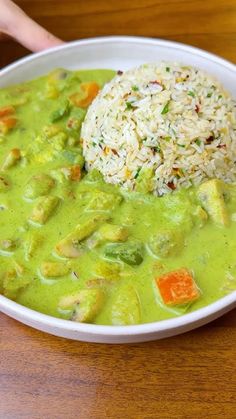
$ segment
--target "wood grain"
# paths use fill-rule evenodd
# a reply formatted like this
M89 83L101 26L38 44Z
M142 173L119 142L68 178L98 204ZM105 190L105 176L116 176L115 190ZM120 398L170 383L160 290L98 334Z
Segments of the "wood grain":
M34 19L56 35L66 41L88 37L111 35L137 35L164 38L186 43L205 49L220 55L236 63L235 49L236 41L236 0L131 0L124 0L120 1L114 0L57 0L18 0L17 3ZM0 56L0 67L26 54L26 50L12 41L7 40L2 42L1 51L5 51Z
M220 319L206 326L183 335L151 343L131 345L104 345L81 343L53 337L27 327L3 315L0 316L0 419L31 418L29 419L92 418L100 419L107 418L158 418L169 419L236 418L236 309ZM66 40L103 35L141 35L159 37L188 43L216 53L236 63L236 0L185 1L177 0L144 0L122 1L88 0L84 1L36 0L20 0L16 2L36 20L58 36ZM0 66L4 66L28 52L10 39L0 42Z
M80 343L50 336L29 328L3 315L0 323L1 350L0 386L1 392L1 418L8 419L28 418L37 419L48 418L52 419L65 418L161 418L166 419L187 418L235 418L236 406L236 379L235 375L236 359L236 310L209 325L183 335L159 341L141 344L125 345L107 345Z

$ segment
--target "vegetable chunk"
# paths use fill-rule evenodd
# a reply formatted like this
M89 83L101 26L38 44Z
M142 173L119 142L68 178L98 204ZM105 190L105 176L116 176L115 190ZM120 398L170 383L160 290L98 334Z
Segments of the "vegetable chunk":
M6 135L11 130L15 127L18 121L17 118L13 117L5 117L1 119L0 120L0 133Z
M176 229L174 230L175 229L171 230L164 230L159 232L151 237L149 241L148 245L150 249L153 254L159 257L169 257L167 256L173 255L177 253L182 249L183 245L183 237L181 233Z
M99 91L99 85L95 82L88 82L86 83L81 83L80 87L82 92L83 93L76 93L70 96L70 100L74 106L80 107L83 108L87 108L93 100L97 95Z
M36 205L33 209L33 211L30 218L31 221L41 224L45 224L56 208L59 203L60 199L58 197L54 196L46 196L38 198L38 201Z
M140 265L143 261L143 246L141 242L137 241L130 241L123 244L124 243L109 244L105 246L105 256L108 258L112 258L117 259L124 262L129 265Z
M59 108L52 113L50 118L51 122L55 122L62 119L63 117L67 116L70 112L70 106L69 101L65 100L61 105L60 108Z
M27 276L25 270L21 265L14 261L14 266L4 273L2 281L3 294L7 297L13 299L15 299L20 291L24 289L31 281L31 280L28 275Z
M41 265L40 270L43 276L47 277L48 278L52 277L53 278L61 277L66 275L70 272L70 268L67 264L59 262L43 262Z
M81 178L81 169L80 165L74 165L72 166L61 168L61 171L67 180L75 181L79 181Z
M154 173L153 169L149 168L142 168L138 174L137 176L136 183L136 190L137 192L146 193L152 192L154 188L154 183L153 181Z
M6 174L2 174L0 171L0 192L5 192L9 190L10 188L10 183L9 179L4 175Z
M5 161L4 161L2 166L2 170L5 170L10 168L16 165L16 164L21 158L21 151L17 148L13 148L6 157Z
M85 209L89 212L96 211L112 211L116 206L120 204L122 200L122 196L104 192L100 191L97 191L97 192L93 194L93 197Z
M58 255L64 257L72 258L76 258L80 256L82 251L81 247L80 242L92 234L97 228L100 222L104 221L104 216L97 216L83 220L76 226L74 231L68 235L57 244L55 249Z
M11 252L15 250L17 246L17 242L16 240L8 239L2 239L4 240L0 240L0 251L2 250L4 252Z
M1 118L11 115L15 113L15 108L12 106L3 106L5 107L1 107L0 110L0 118Z
M99 312L103 306L105 297L104 292L100 289L84 289L77 294L62 298L58 306L62 309L68 309L72 308L73 310L71 320L78 322L92 322Z
M42 245L43 241L43 237L34 232L35 233L30 232L30 233L26 235L24 242L24 253L26 261L28 261L35 256L36 252L39 250Z
M34 199L40 196L45 195L52 189L55 184L55 182L49 175L45 174L40 174L33 176L28 182L25 188L24 196L30 199Z
M120 274L121 268L119 263L110 262L103 260L99 260L101 261L98 261L95 267L95 273L99 278L103 278L109 281L113 281L121 279L120 278Z
M128 284L121 287L118 291L113 304L111 313L112 325L130 325L139 324L141 316L140 309L140 304L139 299L137 293L135 289L132 285Z
M224 199L223 190L224 185L219 179L213 179L208 181L201 184L198 189L197 195L203 207L207 212L212 220L216 223L220 225L227 226L229 223L229 217L227 209L225 203Z
M105 223L107 224L102 225L98 232L98 233L103 240L111 241L115 242L126 241L128 237L128 229L122 226L109 224L110 223Z
M184 268L165 274L156 279L156 283L160 292L160 294L165 304L171 306L180 305L192 302L196 300L200 297L200 291L197 286L192 276L188 270Z

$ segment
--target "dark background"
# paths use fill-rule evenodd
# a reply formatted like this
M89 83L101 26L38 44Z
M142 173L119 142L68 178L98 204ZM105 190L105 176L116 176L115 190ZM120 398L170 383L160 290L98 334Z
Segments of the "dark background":
M24 9L32 18L56 35L66 41L89 37L109 35L139 35L169 39L193 45L210 51L223 56L236 63L236 0L131 0L21 0L17 0L16 3ZM7 39L0 44L0 67L5 65L28 53L26 49Z

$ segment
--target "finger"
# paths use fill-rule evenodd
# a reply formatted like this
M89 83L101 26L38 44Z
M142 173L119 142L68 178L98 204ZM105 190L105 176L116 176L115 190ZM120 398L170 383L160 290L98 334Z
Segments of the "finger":
M4 0L1 9L0 27L2 27L4 32L16 39L20 43L27 48L32 51L38 51L59 45L63 44L63 41L51 34L30 18L17 6L9 0ZM4 19L4 22L1 22L1 19Z
M35 52L63 44L63 41L62 41L51 34L31 19L27 17L23 17L18 24L17 31L13 30L11 31L11 35L20 43L30 50Z

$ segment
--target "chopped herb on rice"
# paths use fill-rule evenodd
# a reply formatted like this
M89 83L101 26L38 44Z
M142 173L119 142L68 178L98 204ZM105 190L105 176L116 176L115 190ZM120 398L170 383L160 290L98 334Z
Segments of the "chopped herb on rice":
M216 80L202 71L191 67L182 66L175 63L161 63L157 64L147 64L119 75L104 87L93 102L88 111L82 127L83 149L88 171L95 168L101 172L107 182L121 185L129 189L136 189L141 168L152 169L153 177L152 182L154 195L162 195L182 186L187 187L193 184L197 184L210 177L216 177L228 182L236 182L236 109L234 100L230 97ZM104 149L115 149L117 153L107 153L98 146L102 137ZM173 181L173 167L182 168L182 172L177 174ZM139 93L130 101L126 100L131 91ZM195 99L196 95L201 100L198 104Z

